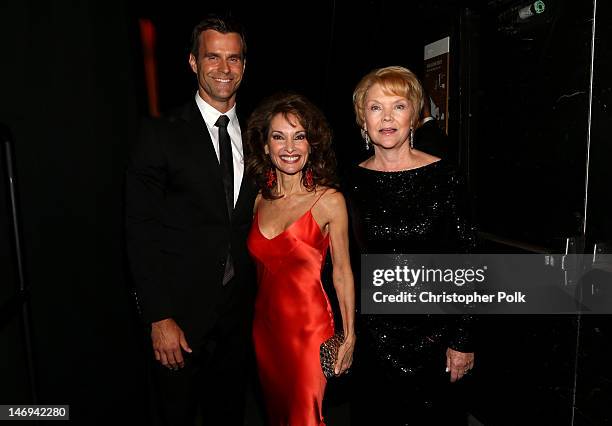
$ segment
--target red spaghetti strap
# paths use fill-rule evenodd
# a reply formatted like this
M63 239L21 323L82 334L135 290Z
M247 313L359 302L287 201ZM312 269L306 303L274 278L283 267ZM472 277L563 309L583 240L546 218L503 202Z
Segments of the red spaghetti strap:
M311 206L309 210L309 211L312 210L312 209L317 202L319 201L329 188L326 188L314 202Z

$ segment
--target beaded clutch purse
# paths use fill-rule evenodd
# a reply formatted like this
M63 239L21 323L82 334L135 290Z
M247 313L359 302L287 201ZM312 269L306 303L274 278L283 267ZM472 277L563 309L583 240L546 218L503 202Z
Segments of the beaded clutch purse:
M338 353L339 348L344 341L344 335L342 331L338 331L331 337L323 342L320 346L320 361L323 372L326 378L328 379L335 376L335 365L337 361Z

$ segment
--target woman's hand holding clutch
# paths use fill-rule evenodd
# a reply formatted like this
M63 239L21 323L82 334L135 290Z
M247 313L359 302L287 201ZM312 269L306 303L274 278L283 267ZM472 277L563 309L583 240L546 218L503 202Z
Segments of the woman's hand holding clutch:
M336 377L340 375L347 372L352 364L353 358L353 353L356 339L354 331L353 333L348 334L344 341L341 345L338 350L338 356L337 361L335 367L335 371Z

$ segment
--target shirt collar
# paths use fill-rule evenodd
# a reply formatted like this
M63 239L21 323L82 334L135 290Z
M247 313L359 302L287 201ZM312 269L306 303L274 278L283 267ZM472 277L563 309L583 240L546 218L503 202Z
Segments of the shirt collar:
M213 128L215 124L220 115L226 115L230 120L230 125L234 125L237 123L236 104L229 110L227 112L223 113L220 112L205 101L201 98L198 92L196 92L195 99L197 105L199 109L201 114L209 128Z

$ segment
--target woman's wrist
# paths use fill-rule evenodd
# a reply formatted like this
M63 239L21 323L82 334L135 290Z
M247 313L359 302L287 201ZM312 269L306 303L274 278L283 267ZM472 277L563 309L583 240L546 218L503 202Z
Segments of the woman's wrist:
M350 331L345 332L345 341L348 340L355 340L356 337L354 329L348 330Z

